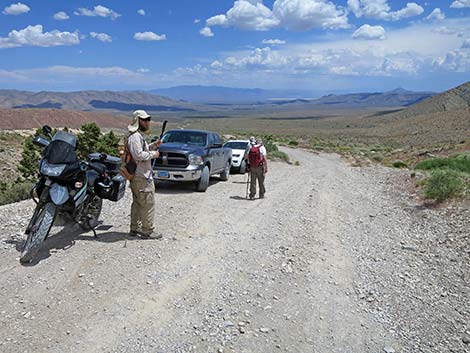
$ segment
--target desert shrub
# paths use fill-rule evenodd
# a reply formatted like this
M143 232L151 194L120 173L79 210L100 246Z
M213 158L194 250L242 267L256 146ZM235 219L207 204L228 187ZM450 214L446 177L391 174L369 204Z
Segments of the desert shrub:
M434 199L438 201L442 201L450 197L456 196L460 194L464 191L465 187L465 179L463 174L457 171L450 169L440 169L432 172L431 177L425 181L425 186L424 193L427 198Z
M266 148L268 155L274 152L275 152L279 151L278 147L276 144L272 135L268 135L263 138L263 143Z
M290 140L288 143L289 146L298 146L299 142L295 140Z
M272 152L268 152L268 159L273 160L282 160L287 162L289 161L289 157L288 156L285 152L279 151L274 151Z
M21 182L10 183L0 182L0 205L4 205L10 203L12 203L27 199L30 197L30 192L34 184L33 182L29 181L25 181Z
M116 136L112 130L111 131L101 137L100 138L97 144L97 152L105 153L111 155L115 156L119 156L119 154L118 147L120 138Z
M397 160L393 162L392 165L395 168L408 168L408 165L404 162L400 160Z
M382 162L384 160L384 156L380 153L376 153L372 154L372 159L378 162Z
M452 157L444 158L435 158L423 161L419 163L416 167L416 169L424 170L428 170L449 169L465 173L470 174L470 156L464 154L461 155L457 155Z
M96 123L92 122L93 123L87 123L81 126L81 132L77 134L78 142L78 146L77 150L80 158L85 159L90 153L97 152L97 148L101 135L101 131L99 127Z
M294 164L294 165L299 166L300 166L300 162L299 161L295 161Z

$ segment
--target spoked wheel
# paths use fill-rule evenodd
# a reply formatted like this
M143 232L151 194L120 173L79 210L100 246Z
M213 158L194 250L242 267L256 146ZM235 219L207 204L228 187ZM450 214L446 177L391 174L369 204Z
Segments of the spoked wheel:
M93 198L88 205L85 214L80 218L79 224L83 230L90 230L98 225L101 212L102 208L103 200L94 194Z
M51 201L42 207L39 211L30 232L27 237L23 245L20 260L23 263L27 263L31 261L38 251L42 243L45 239L50 231L54 221L57 211L57 207Z

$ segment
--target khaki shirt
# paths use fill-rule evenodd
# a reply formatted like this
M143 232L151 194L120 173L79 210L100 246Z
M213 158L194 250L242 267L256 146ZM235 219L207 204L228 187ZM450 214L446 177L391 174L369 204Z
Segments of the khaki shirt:
M153 176L152 165L151 160L158 157L158 151L150 151L147 143L141 133L138 131L128 136L128 143L130 152L134 160L137 164L136 174L134 175L143 177L150 180Z

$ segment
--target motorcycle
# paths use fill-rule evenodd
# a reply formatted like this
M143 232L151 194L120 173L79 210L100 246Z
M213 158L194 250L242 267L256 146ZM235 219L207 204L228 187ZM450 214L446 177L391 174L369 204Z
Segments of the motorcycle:
M118 201L124 196L126 183L125 179L119 174L121 159L104 154L96 153L90 154L86 160L80 160L77 156L77 139L75 135L62 131L57 131L52 137L52 130L49 126L45 126L41 129L48 138L41 136L35 137L32 143L44 149L42 155L39 166L39 179L31 191L31 196L36 204L35 210L25 231L27 237L23 245L20 257L22 263L30 263L48 236L53 224L61 223L66 224L70 222L78 223L83 230L92 230L96 238L95 227L98 225L104 199Z

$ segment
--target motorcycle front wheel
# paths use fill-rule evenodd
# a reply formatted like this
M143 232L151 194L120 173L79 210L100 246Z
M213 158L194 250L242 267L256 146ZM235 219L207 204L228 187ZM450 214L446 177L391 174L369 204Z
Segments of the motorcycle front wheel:
M42 243L45 239L50 231L54 221L57 211L57 206L51 202L47 202L44 206L36 206L41 207L38 211L30 232L24 242L20 258L20 262L27 263L31 261L38 251Z

